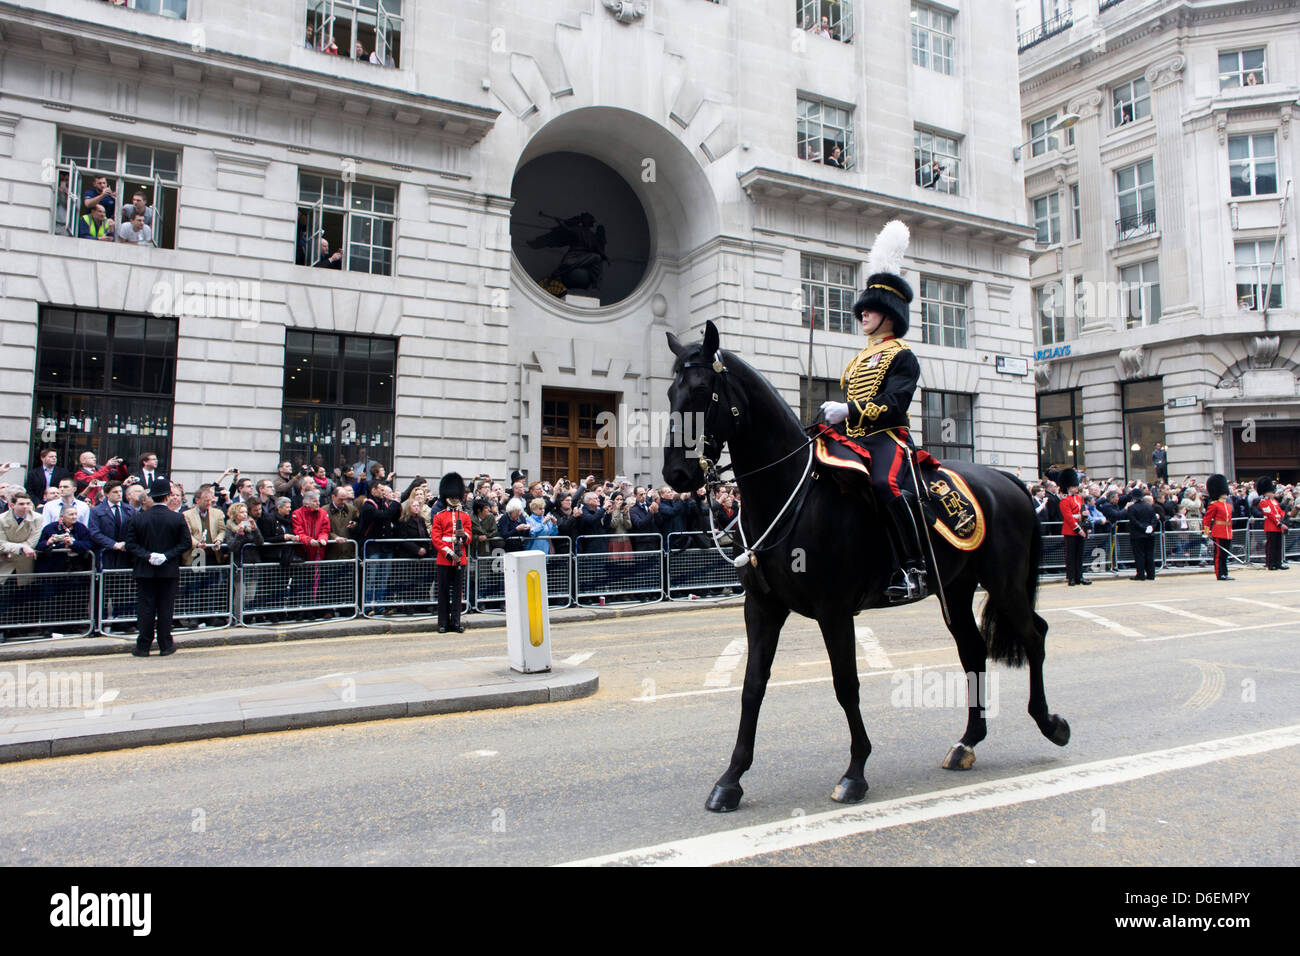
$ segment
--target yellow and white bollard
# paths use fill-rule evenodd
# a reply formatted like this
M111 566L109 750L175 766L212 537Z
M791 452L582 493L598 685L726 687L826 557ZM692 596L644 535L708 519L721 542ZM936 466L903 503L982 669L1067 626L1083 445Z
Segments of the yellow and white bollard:
M552 662L549 627L549 608L547 598L546 555L540 551L530 550L503 555L508 649L511 668L522 673L546 672L551 670Z

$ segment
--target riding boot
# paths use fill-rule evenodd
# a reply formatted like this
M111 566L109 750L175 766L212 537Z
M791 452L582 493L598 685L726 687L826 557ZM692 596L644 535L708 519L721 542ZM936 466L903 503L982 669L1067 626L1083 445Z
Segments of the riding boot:
M925 597L927 593L926 584L926 568L920 537L920 529L908 495L905 493L888 501L887 510L896 531L901 550L898 556L902 566L896 573L886 592L890 600L896 603Z

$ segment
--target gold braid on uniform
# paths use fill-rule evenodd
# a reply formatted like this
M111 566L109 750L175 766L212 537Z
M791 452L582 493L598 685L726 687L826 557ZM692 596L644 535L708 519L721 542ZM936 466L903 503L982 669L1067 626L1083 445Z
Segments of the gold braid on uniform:
M846 388L846 397L851 407L855 402L863 407L863 412L856 425L849 425L846 431L847 437L865 437L866 431L862 419L874 422L889 408L885 404L876 404L873 400L879 392L894 356L908 345L897 339L892 339L863 349L850 363L841 377L841 388ZM880 354L880 360L872 367L867 364L871 356Z

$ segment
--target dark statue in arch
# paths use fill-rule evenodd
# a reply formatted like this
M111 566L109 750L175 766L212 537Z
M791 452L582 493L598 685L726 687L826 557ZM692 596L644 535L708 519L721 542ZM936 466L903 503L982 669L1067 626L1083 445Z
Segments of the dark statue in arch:
M605 226L598 224L589 211L567 218L561 218L539 211L539 215L555 222L554 226L542 235L527 241L527 245L534 249L568 247L561 261L541 284L551 294L561 298L570 290L598 290L604 265L610 261L605 252L607 244Z

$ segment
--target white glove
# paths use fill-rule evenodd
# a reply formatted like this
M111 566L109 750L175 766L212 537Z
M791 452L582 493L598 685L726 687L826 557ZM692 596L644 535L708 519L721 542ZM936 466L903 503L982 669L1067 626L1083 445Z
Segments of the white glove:
M149 562L152 566L160 566L165 563L166 558L163 553L150 553Z
M825 420L829 424L837 424L846 420L848 416L849 410L847 403L833 402L828 401L821 404L821 412Z

